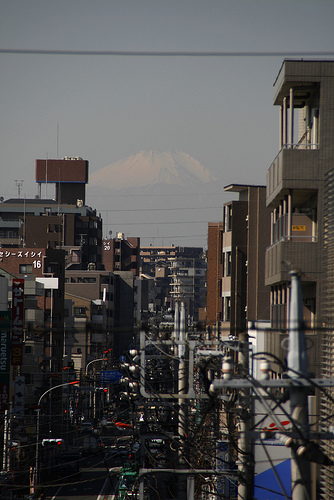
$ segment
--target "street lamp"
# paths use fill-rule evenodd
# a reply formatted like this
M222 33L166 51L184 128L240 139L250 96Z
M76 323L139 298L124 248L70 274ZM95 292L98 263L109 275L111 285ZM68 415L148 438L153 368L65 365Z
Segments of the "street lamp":
M101 361L108 361L109 358L105 357L102 358L94 359L87 363L86 367L85 368L85 375L87 378L87 373L89 365L90 365L93 363ZM93 415L95 419L95 413L96 399L96 395L94 390L93 397ZM89 396L90 403L92 402L91 399L91 392ZM94 387L95 385L95 378L94 380ZM91 404L90 405L91 407Z
M85 368L85 375L87 375L87 370L90 364L94 363L95 362L102 361L106 361L109 359L105 357L104 358L100 358L92 360L93 361L88 362Z
M50 388L41 395L38 401L37 408L37 413L36 434L36 443L35 464L35 468L34 485L35 487L38 483L38 472L39 450L39 436L40 418L41 402L45 395L51 391L58 388L66 386L71 385L79 384L81 382L77 380L78 381L74 381L61 384L55 386Z

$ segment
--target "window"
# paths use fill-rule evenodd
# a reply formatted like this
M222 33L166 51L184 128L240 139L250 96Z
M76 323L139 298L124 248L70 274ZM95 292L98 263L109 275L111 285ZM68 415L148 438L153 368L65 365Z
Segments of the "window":
M226 275L225 270L225 252L223 252L222 255L222 277L224 277Z
M226 305L225 310L225 319L226 321L230 321L231 319L231 297L226 297L225 300Z
M31 274L32 272L32 265L30 264L21 264L19 267L19 273L22 274Z
M224 207L225 217L224 223L225 227L224 228L225 232L231 231L232 221L232 205L227 205Z
M76 306L75 308L74 306L73 312L75 317L86 317L86 307L80 307Z
M78 277L78 283L96 283L96 278L94 277Z
M227 252L226 253L226 276L231 276L231 267L232 262L231 257L232 259L231 252L231 251Z

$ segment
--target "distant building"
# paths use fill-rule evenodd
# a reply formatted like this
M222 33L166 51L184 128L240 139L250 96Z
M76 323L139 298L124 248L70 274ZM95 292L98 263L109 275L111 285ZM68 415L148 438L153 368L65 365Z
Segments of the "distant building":
M176 302L184 302L186 306L187 315L195 321L199 321L199 309L205 305L206 299L206 271L207 267L204 254L202 248L187 248L179 255L171 258L169 264L170 277L171 281L170 288L171 303L173 310Z
M87 363L92 360L103 357L103 351L107 348L112 348L112 334L115 318L115 279L114 274L104 271L67 270L65 280L65 322L67 334L65 346L65 355L74 360L75 368L79 370L84 370Z
M36 159L36 181L38 184L38 197L42 198L42 184L47 191L48 184L54 184L56 188L56 200L61 204L68 204L81 206L85 206L85 187L88 182L88 174L89 162L79 157L66 157L62 159Z
M156 305L158 311L174 308L175 301L187 303L187 314L197 321L199 317L199 309L205 306L206 292L205 284L206 274L206 262L203 249L198 247L181 247L177 246L163 247L141 247L140 251L141 259L141 272L155 279L155 287L157 292Z
M0 273L7 278L9 286L9 305L12 306L12 284L15 277L24 280L24 342L22 343L23 355L22 365L20 369L21 374L27 374L27 394L34 398L36 388L49 383L51 374L61 376L63 363L64 327L64 293L65 271L65 251L57 249L34 248L0 249ZM25 354L34 355L34 362L30 363L30 368L25 366L27 360ZM30 404L34 403L30 399Z
M2 248L34 248L48 248L81 247L81 265L87 268L89 263L95 264L98 269L102 267L102 218L96 215L96 211L84 206L68 205L61 205L55 200L45 200L35 199L31 200L11 199L0 204L0 244Z
M207 326L218 326L224 331L232 335L236 335L247 330L247 322L268 320L270 315L269 303L270 290L265 287L265 281L264 259L266 247L270 240L270 213L265 204L266 198L266 187L262 186L234 184L225 187L225 191L239 193L239 199L224 204L224 221L217 223L209 223L208 230L207 310Z
M111 271L131 271L135 276L139 276L140 262L140 238L132 237L125 238L124 233L119 232L114 239L103 239L102 260L103 264L106 270Z
M212 326L223 320L223 303L221 282L223 274L223 242L224 226L223 222L208 222L208 237L207 260L207 289L206 314L203 318L208 326Z

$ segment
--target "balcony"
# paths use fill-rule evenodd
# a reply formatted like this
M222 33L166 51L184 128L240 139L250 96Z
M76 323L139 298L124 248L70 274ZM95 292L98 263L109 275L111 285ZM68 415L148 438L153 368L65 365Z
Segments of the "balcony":
M290 263L303 271L303 277L309 281L316 281L319 277L320 272L319 265L319 244L312 242L305 242L301 246L299 241L288 241L283 238L266 249L265 258L265 285L267 286L290 281L289 270L289 264L282 265L283 262Z
M281 241L306 242L317 242L316 229L316 223L312 219L314 216L313 210L309 209L311 217L305 213L293 213L291 217L291 232L289 235L289 229L288 214L285 214L276 221L273 226L273 241L276 242Z
M292 189L298 190L301 196L305 191L305 196L309 197L310 193L315 191L320 187L319 162L319 149L312 149L298 148L297 145L292 148L284 147L280 151L271 165L267 173L267 190L266 195L268 207L278 198L280 199Z

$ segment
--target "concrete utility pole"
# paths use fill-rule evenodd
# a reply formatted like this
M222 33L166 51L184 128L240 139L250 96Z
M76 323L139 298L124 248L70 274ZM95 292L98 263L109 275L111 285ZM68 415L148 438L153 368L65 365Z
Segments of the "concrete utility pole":
M187 370L185 358L185 305L182 301L180 311L179 341L178 348L179 367L178 380L178 394L182 395L186 393L187 385ZM178 418L178 432L180 439L180 448L179 465L182 470L186 464L184 455L186 451L184 446L187 432L187 401L179 397L178 404L179 409ZM186 486L184 479L180 475L179 484L179 498L185 498Z
M291 290L290 309L289 332L289 350L287 360L289 370L288 375L293 379L309 376L308 371L308 362L303 321L303 309L301 293L300 278L299 274L295 271L291 271ZM291 474L291 482L292 500L309 500L311 497L311 487L310 462L304 458L299 456L296 449L292 447ZM301 431L306 440L309 434L308 411L308 387L302 387L292 386L290 389L290 408L292 421Z
M252 455L252 442L247 436L248 431L250 430L252 407L250 394L250 390L246 388L242 388L239 393L239 398L241 402L241 416L239 426L239 435L238 446L241 452L238 456L238 470L239 474L238 495L238 500L251 500L253 497L253 460L251 460ZM249 342L248 333L245 332L239 335L240 344L239 359L239 365L242 371L242 375L245 379L249 372Z

